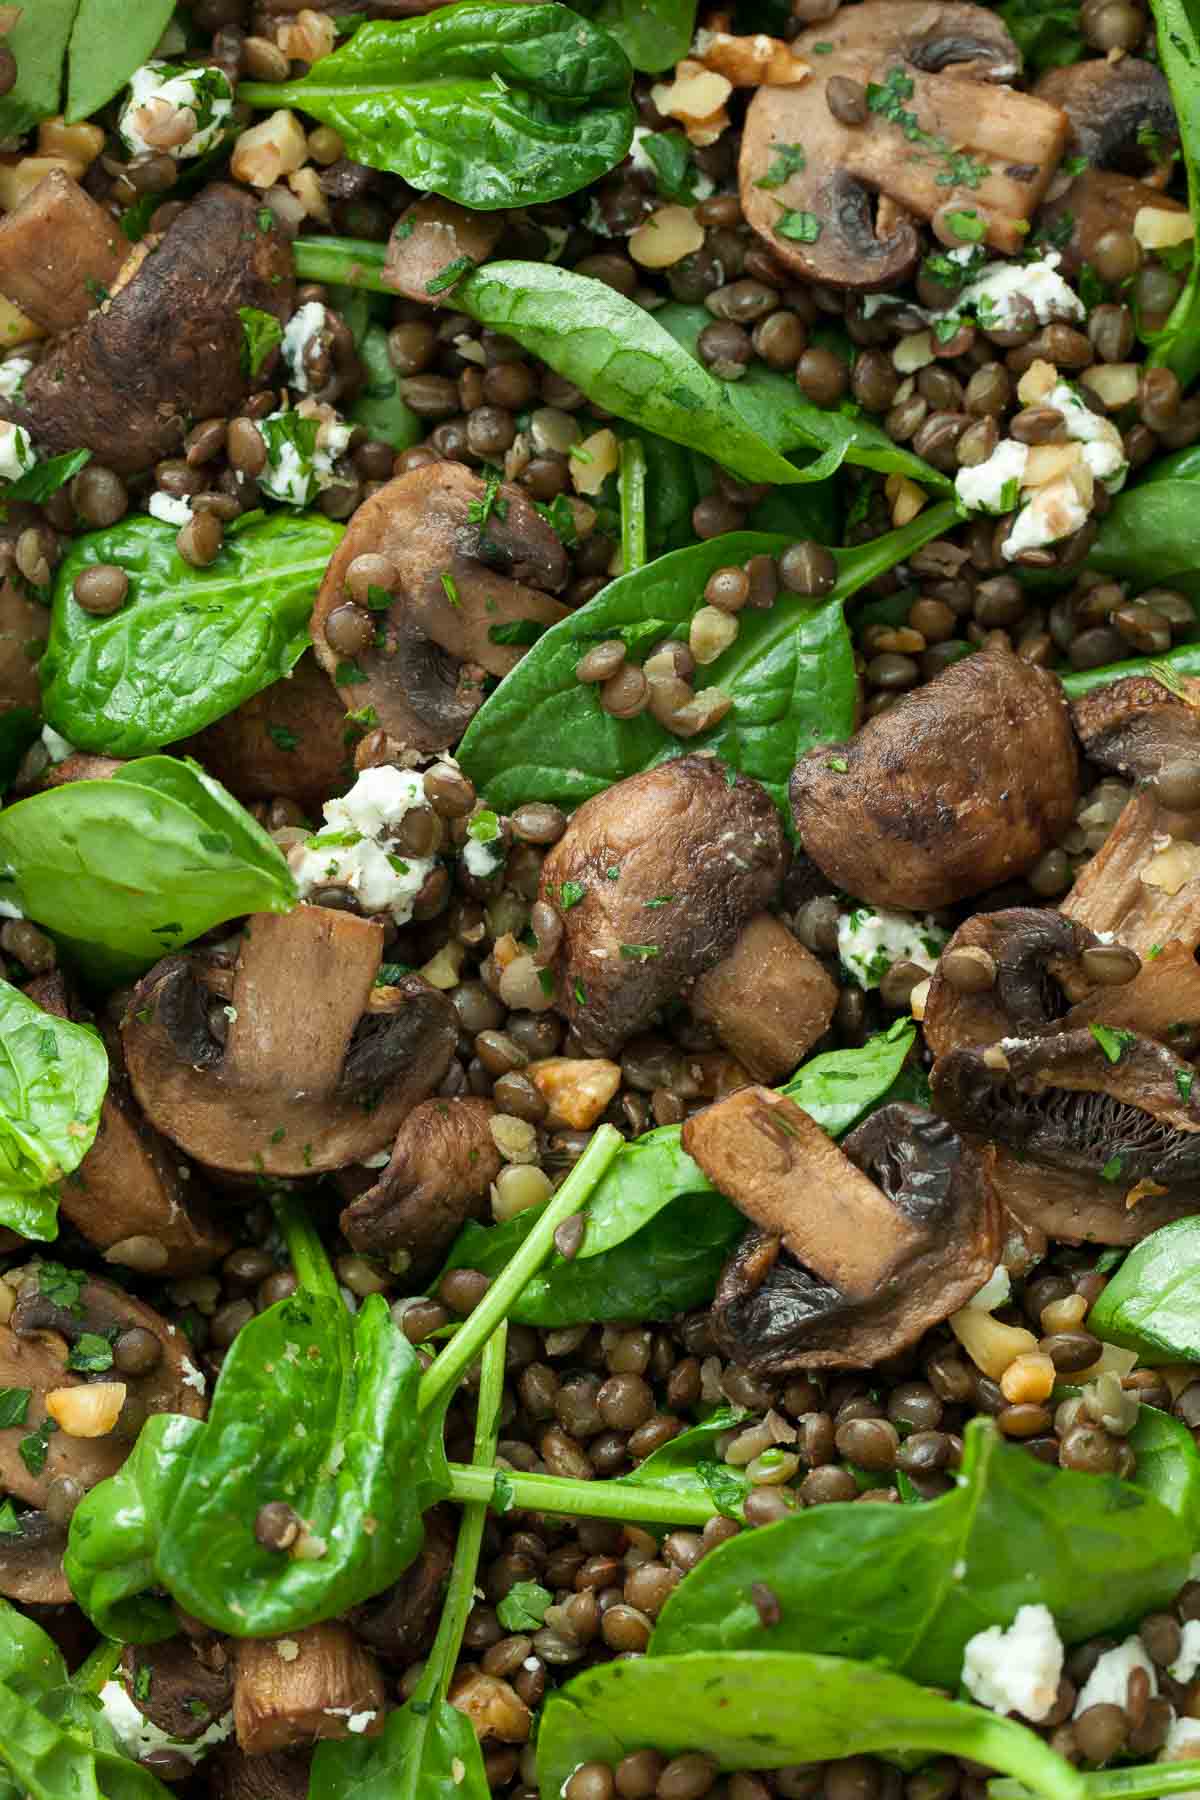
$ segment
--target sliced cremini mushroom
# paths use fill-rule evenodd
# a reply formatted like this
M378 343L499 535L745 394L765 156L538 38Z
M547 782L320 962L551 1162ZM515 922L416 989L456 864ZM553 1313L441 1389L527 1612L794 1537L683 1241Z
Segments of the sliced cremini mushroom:
M540 899L560 910L564 935L556 964L555 1005L572 1023L585 1053L605 1056L647 1025L665 1002L688 995L694 981L729 955L745 925L774 897L786 862L785 838L778 812L764 788L709 756L686 755L619 782L580 807L542 865Z
M436 1634L442 1599L452 1564L457 1535L457 1515L451 1506L437 1505L423 1515L424 1543L416 1560L392 1586L348 1616L356 1635L384 1659L407 1667L429 1652Z
M235 1746L224 1746L205 1760L205 1774L212 1800L309 1800L311 1754L301 1751L272 1753L249 1756Z
M966 657L868 722L847 743L815 747L798 762L790 786L791 809L804 849L830 880L856 897L880 906L917 911L944 906L1023 874L1071 825L1078 792L1078 761L1065 702L1057 678L1001 649Z
M1200 815L1170 811L1161 804L1154 789L1147 786L1129 799L1099 851L1083 865L1061 907L1066 916L1098 933L1113 932L1145 960L1174 939L1193 951L1200 942Z
M1159 65L1126 54L1115 59L1093 57L1046 71L1035 85L1035 95L1066 112L1070 125L1069 151L1085 157L1092 167L1143 175L1149 170L1168 170L1179 141L1179 125L1168 81Z
M286 915L254 915L248 920L232 970L226 959L200 952L164 959L143 978L132 996L121 1029L134 1092L153 1125L200 1162L226 1171L300 1176L359 1162L388 1145L407 1114L442 1081L457 1041L457 1018L447 998L413 974L391 987L374 989L384 939L380 924L328 908L303 906Z
M838 995L837 985L816 957L806 949L778 918L765 912L748 921L727 956L698 979L691 994L692 1016L712 1025L722 1043L758 1082L772 1083L791 1073L830 1025Z
M56 340L25 380L19 397L0 401L0 415L27 428L47 455L87 447L105 465L124 475L144 470L174 451L197 418L231 415L246 397L250 381L243 367L243 338L239 309L255 308L286 324L294 306L294 275L288 242L273 222L263 227L264 211L254 193L223 183L211 186L188 205L121 290L73 330Z
M228 1643L217 1636L198 1639L179 1636L158 1643L124 1647L120 1666L124 1685L133 1705L150 1723L175 1740L191 1744L224 1719L232 1707L234 1662Z
M508 673L522 656L522 646L505 641L516 625L547 626L566 616L566 609L550 595L565 584L569 567L561 541L522 490L504 483L491 497L479 477L459 463L443 461L412 471L389 482L359 507L327 570L313 614L312 633L318 659L337 685L348 710L372 706L378 725L405 746L428 754L446 749L458 740L484 699L484 678ZM385 611L355 605L348 582L360 557L375 559L372 602L385 591L394 597ZM352 654L337 647L347 624L359 626L359 613L367 648Z
M237 1646L233 1708L238 1746L250 1756L308 1745L321 1740L356 1735L375 1736L382 1730L387 1702L383 1678L374 1656L355 1637L349 1626L338 1621L310 1626L282 1638L240 1640Z
M395 292L416 303L453 305L453 289L457 282L490 256L503 236L505 214L469 210L435 195L428 195L406 208L397 220L389 240L383 280Z
M328 677L313 655L305 654L288 677L278 681L179 747L200 761L206 770L245 803L282 798L298 803L313 818L319 818L322 802L345 789L354 776L347 740L346 710Z
M1150 780L1175 759L1188 759L1200 765L1200 680L1174 676L1171 689L1152 675L1135 675L1095 687L1070 704L1071 721L1087 759L1131 782Z
M926 1041L935 1058L959 1047L992 1045L1004 1036L1032 1034L1056 1027L1069 1011L1071 1001L1092 986L1079 969L1082 952L1101 943L1094 933L1048 908L1013 908L973 915L958 928L942 951L931 982L922 1023Z
M0 218L0 293L52 335L72 329L108 296L132 247L114 218L61 169L52 169L12 210Z
M758 1373L776 1376L800 1368L870 1366L906 1347L968 1300L988 1278L998 1258L1001 1226L985 1163L951 1129L924 1109L900 1103L882 1108L838 1147L794 1101L757 1086L741 1090L685 1121L682 1143L718 1188L753 1222L722 1274L713 1306L713 1323L724 1349Z
M1009 1219L1023 1230L1038 1234L1044 1256L1047 1239L1070 1244L1091 1243L1109 1246L1130 1246L1167 1223L1197 1211L1197 1199L1157 1195L1139 1183L1109 1182L1094 1176L1047 1167L1001 1145L994 1146L993 1181Z
M920 0L868 0L842 9L794 41L793 53L811 66L812 78L800 87L761 87L750 105L742 138L739 177L743 214L780 262L810 280L856 289L877 289L896 284L912 273L922 246L916 223L955 205L978 214L989 245L1010 255L1022 250L1031 215L1041 201L1063 150L1069 123L1060 108L1005 86L1020 69L1020 55L997 15L976 5ZM861 122L843 123L845 110L831 81L859 91Z
M42 777L41 785L44 789L69 785L73 781L110 779L124 764L124 760L76 751L59 762L50 766Z
M47 609L25 595L9 579L0 583L0 718L21 711L41 715L41 692L36 662L44 649L49 630L50 615Z
M61 1564L67 1540L66 1526L53 1521L45 1511L31 1510L17 1515L17 1529L0 1535L0 1595L25 1605L56 1606L69 1604L73 1597Z
M490 1185L500 1171L501 1159L489 1127L497 1109L491 1101L467 1098L427 1100L413 1110L399 1128L389 1163L376 1183L342 1212L340 1223L347 1240L359 1250L391 1257L402 1251L409 1259L404 1269L418 1280L437 1267L464 1222L483 1215Z

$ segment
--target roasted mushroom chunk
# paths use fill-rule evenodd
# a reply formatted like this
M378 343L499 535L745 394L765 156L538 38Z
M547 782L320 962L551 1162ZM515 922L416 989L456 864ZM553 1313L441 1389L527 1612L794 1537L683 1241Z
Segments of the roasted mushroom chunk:
M1200 816L1173 811L1160 803L1155 789L1149 786L1132 795L1099 851L1082 868L1060 908L1067 916L1098 933L1113 932L1145 960L1175 939L1193 951L1200 942Z
M347 1624L335 1621L314 1625L291 1633L289 1639L243 1639L237 1645L233 1707L238 1745L250 1755L309 1745L321 1740L356 1735L376 1736L383 1728L386 1703L384 1680L373 1655L359 1643Z
M232 1732L233 1661L229 1645L218 1637L195 1640L180 1636L149 1645L127 1645L121 1656L120 1677L132 1703L146 1720L171 1738L186 1744L194 1743L218 1725Z
M787 862L783 827L770 796L758 783L730 772L715 758L688 754L615 784L580 807L541 867L540 899L559 908L565 930L556 966L556 1005L572 1023L585 1054L606 1056L647 1025L667 1000L686 996L694 981L729 955L744 926L770 902Z
M0 582L0 722L11 713L26 711L31 715L41 715L41 692L36 663L43 650L49 629L49 614L46 608L23 594L8 580Z
M424 1515L424 1542L417 1559L395 1583L368 1603L355 1609L349 1616L356 1635L382 1657L406 1667L427 1653L436 1635L442 1599L451 1568L457 1536L457 1517L452 1506L438 1505Z
M129 1003L121 1030L133 1089L152 1124L204 1165L233 1172L300 1176L359 1162L389 1145L404 1118L442 1081L457 1041L457 1018L447 998L414 974L389 987L374 989L384 936L379 924L328 908L303 906L286 915L253 915L247 924L233 970L205 952L168 957L142 978Z
M310 1788L310 1754L306 1752L284 1752L248 1755L235 1746L225 1746L206 1760L205 1772L213 1800L308 1800Z
M0 1595L26 1605L55 1606L69 1604L73 1597L61 1564L67 1540L66 1527L53 1521L45 1511L32 1510L17 1515L16 1530L8 1530L0 1536Z
M1055 1029L1068 1012L1071 1002L1091 987L1079 965L1084 950L1100 944L1096 935L1051 909L1015 908L972 916L961 925L943 949L931 981L922 1023L926 1042L935 1058L959 1047L988 1046L1007 1034L1024 1035Z
M286 323L294 307L294 277L289 246L279 228L260 229L261 206L252 192L217 183L190 203L116 294L75 329L59 338L25 379L20 396L0 402L0 415L27 428L47 455L84 447L121 475L138 472L173 453L196 418L231 415L247 396L249 380L243 369L240 308L252 307Z
M1131 782L1153 780L1163 768L1182 758L1200 764L1200 681L1181 676L1177 691L1150 675L1139 675L1100 685L1070 703L1071 721L1087 759Z
M773 1377L802 1368L868 1367L906 1348L977 1292L995 1267L1000 1245L1000 1218L983 1159L926 1109L899 1103L882 1108L837 1147L805 1112L783 1096L763 1088L745 1088L690 1118L684 1125L683 1144L709 1177L753 1222L720 1277L712 1317L722 1347L757 1373Z
M282 798L298 803L312 818L319 818L322 802L345 789L353 775L346 746L346 711L328 677L311 654L304 655L288 677L272 685L196 735L180 748L200 760L205 769L244 802Z
M500 1171L501 1159L489 1127L497 1109L491 1101L466 1098L426 1101L412 1111L399 1129L390 1161L376 1183L342 1212L340 1225L348 1240L359 1250L394 1257L400 1252L409 1257L405 1270L419 1280L437 1267L464 1222L482 1216L490 1185Z
M452 289L456 281L492 255L504 231L504 214L473 211L431 194L405 209L392 231L382 280L389 288L408 299L424 305L453 304Z
M772 1083L791 1073L830 1025L838 995L837 985L821 964L774 915L761 913L746 925L727 956L697 980L691 996L692 1016L713 1026L721 1042L757 1082Z
M1071 826L1078 790L1078 761L1066 705L1057 678L1003 650L989 650L963 659L871 720L845 744L818 746L798 762L790 786L791 809L804 849L834 884L875 905L911 910L942 907L1022 874Z
M0 222L0 292L52 336L81 324L115 286L123 262L132 248L114 218L61 169L54 168Z
M483 701L483 677L506 675L521 657L521 647L503 642L507 629L520 622L545 627L566 616L566 609L550 595L564 586L569 566L560 540L521 488L503 484L489 513L483 481L460 463L438 462L392 480L359 507L325 574L314 611L311 629L318 659L335 682L349 661L359 678L338 688L348 709L372 706L380 726L403 745L427 754L447 749L460 737ZM352 602L348 580L355 562L368 555L375 560L372 585L393 595L390 608L370 612ZM360 613L369 647L351 656L338 643Z
M949 201L972 207L987 224L986 242L1009 255L1017 253L1062 153L1069 125L1061 109L1005 86L1020 69L1020 54L996 14L975 5L914 0L865 0L865 4L842 9L793 42L793 54L810 64L811 78L801 86L761 86L750 104L742 140L739 176L743 215L768 244L772 257L808 280L864 290L897 284L911 274L921 249L917 221L932 219ZM870 90L870 109L862 124L842 124L831 109L826 89L833 78ZM803 146L800 166L792 169L779 153L788 146ZM779 228L800 217L812 221L802 233ZM874 220L871 203L881 195Z

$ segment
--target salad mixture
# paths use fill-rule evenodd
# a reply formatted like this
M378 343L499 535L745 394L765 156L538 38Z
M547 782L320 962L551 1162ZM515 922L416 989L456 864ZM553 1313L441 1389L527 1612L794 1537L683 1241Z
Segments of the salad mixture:
M0 19L0 1800L1146 1800L1200 1792L1200 256L1200 14L1192 0L578 0L19 0Z

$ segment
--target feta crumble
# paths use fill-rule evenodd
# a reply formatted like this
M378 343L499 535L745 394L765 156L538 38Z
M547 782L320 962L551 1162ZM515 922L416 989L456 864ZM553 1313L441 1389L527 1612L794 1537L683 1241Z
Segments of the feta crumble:
M262 492L283 503L304 508L318 493L338 482L332 465L348 446L354 428L337 419L328 408L307 413L302 409L276 411L259 422L259 429L267 449L268 463L257 479Z
M1109 1704L1124 1708L1126 1704L1129 1677L1135 1669L1143 1669L1149 1679L1151 1696L1158 1694L1158 1682L1155 1667L1138 1636L1130 1635L1122 1643L1101 1656L1077 1697L1073 1714L1075 1718L1090 1707L1100 1704Z
M181 527L189 523L193 516L193 509L186 499L172 496L158 489L151 495L147 504L147 510L151 517L173 526Z
M1084 459L1095 476L1103 480L1109 491L1115 493L1123 484L1128 469L1121 433L1110 419L1094 412L1068 383L1059 381L1041 403L1061 411L1068 439L1084 444Z
M1029 453L1028 446L1013 439L1004 439L998 443L990 456L983 463L959 469L954 480L957 497L971 510L997 514L1009 512L1016 507Z
M8 399L16 399L21 397L25 377L31 372L34 365L29 359L21 357L11 357L0 364L0 397Z
M23 427L7 422L0 422L0 480L15 481L32 468L38 459L30 434Z
M1083 303L1057 271L1061 256L1053 251L1033 263L1004 262L985 265L977 277L964 286L956 304L944 311L951 316L969 307L983 326L1007 327L1019 313L1015 302L1023 298L1033 306L1038 323L1043 325L1055 319L1082 319L1087 315Z
M910 961L931 973L948 934L928 916L923 921L910 914L860 905L838 919L838 954L843 966L860 987L868 989L877 987L891 965L898 961Z
M377 1715L376 1710L371 1709L358 1712L352 1712L347 1719L347 1729L351 1734L364 1734Z
M183 1383L202 1395L206 1394L206 1383L203 1373L186 1356L181 1359L182 1379Z
M1068 476L1037 488L1017 516L1002 545L1004 559L1011 561L1023 551L1043 547L1073 534L1087 523L1091 513Z
M233 111L233 90L224 72L213 64L182 69L170 63L152 60L133 72L129 82L129 98L121 112L118 125L120 135L131 154L166 154L177 160L188 160L200 156L216 142ZM167 116L164 107L174 112L191 111L195 124L190 134L176 145L153 144L143 133L153 127L157 115Z
M305 359L309 345L325 330L327 322L326 308L320 301L311 301L302 306L294 313L283 334L282 351L289 372L291 386L301 394L309 392L310 386Z
M1200 1758L1200 1720L1185 1717L1172 1720L1165 1742L1157 1758L1158 1762L1177 1762ZM1176 1796L1174 1800L1200 1800L1200 1784L1194 1789L1190 1789Z
M354 893L365 913L389 913L397 925L411 920L414 900L437 863L435 858L400 855L393 850L396 828L410 809L426 804L422 777L413 771L384 766L364 770L347 796L324 803L325 829L289 850L288 860L302 897L327 884L344 884Z
M104 1716L127 1755L140 1761L154 1751L169 1749L193 1764L198 1764L208 1751L229 1738L234 1730L233 1712L229 1711L207 1728L203 1734L190 1741L174 1738L157 1726L141 1712L120 1681L110 1679L101 1690L99 1697Z
M1169 1667L1168 1672L1172 1679L1182 1684L1190 1682L1200 1667L1200 1620L1190 1619L1183 1624L1179 1655Z
M75 753L77 747L68 739L48 724L43 724L41 732L42 742L48 754L52 765L57 765Z
M1048 1607L1039 1604L1021 1606L1008 1630L994 1626L972 1636L965 1647L962 1677L966 1689L978 1703L1001 1713L1015 1712L1036 1723L1045 1718L1055 1705L1065 1651Z

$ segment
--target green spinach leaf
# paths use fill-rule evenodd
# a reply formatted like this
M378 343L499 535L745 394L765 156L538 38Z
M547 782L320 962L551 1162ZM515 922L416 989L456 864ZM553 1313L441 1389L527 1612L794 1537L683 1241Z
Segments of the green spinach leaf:
M589 644L620 635L635 660L662 637L684 638L711 572L759 553L779 554L788 538L741 532L670 554L618 580L543 635L479 709L458 750L462 765L493 804L506 812L534 797L572 808L619 780L681 753L684 746L647 714L621 721L604 712L593 689L575 680L575 665ZM786 786L797 758L816 742L835 741L852 730L857 689L852 648L841 605L867 583L946 530L955 516L951 503L930 507L908 526L852 550L835 551L840 577L828 599L817 604L781 596L770 610L741 614L738 639L723 655L697 672L697 688L716 685L735 702L723 721L685 746L715 752L723 761L766 785L787 818Z
M0 898L16 902L24 914L50 930L93 980L112 983L132 977L217 924L252 911L288 911L296 902L296 886L276 845L249 814L195 763L158 755L127 763L111 779L78 781L31 796L0 812Z
M683 1649L721 1652L759 1647L869 1657L918 1680L953 1688L959 1680L964 1645L981 1628L1010 1624L1020 1605L1034 1599L1048 1605L1067 1644L1116 1628L1165 1603L1185 1575L1195 1547L1194 1520L1115 1476L1084 1475L1043 1464L1003 1440L988 1420L970 1422L958 1487L924 1506L864 1508L836 1505L814 1509L721 1547L672 1595L659 1620L651 1650L664 1656ZM781 1620L766 1633L750 1594L754 1581L766 1582L780 1602Z
M1004 0L996 9L1021 52L1027 74L1032 78L1050 69L1076 63L1085 53L1086 46L1079 28L1079 10L1067 0Z
M3 42L16 61L17 77L12 89L0 99L0 138L15 139L59 110L64 58L80 0L37 0L37 5L26 4Z
M1089 1316L1089 1329L1106 1341L1137 1350L1140 1362L1147 1365L1200 1361L1200 1218L1190 1217L1165 1225L1133 1247L1096 1301Z
M716 1440L739 1423L745 1415L730 1407L721 1407L701 1423L683 1432L653 1453L628 1474L620 1478L618 1485L638 1488L653 1487L687 1495L706 1496L724 1516L741 1519L741 1504L751 1484L744 1470L718 1460L715 1449Z
M497 5L485 0L461 0L461 4L411 20L369 22L298 82L241 84L237 96L260 108L296 107L337 130L351 159L396 174L420 190L431 190L475 209L496 210L555 200L582 189L619 163L628 151L634 123L628 58L615 40L559 4Z
M1179 645L1159 657L1137 658L1091 670L1061 672L1060 678L1067 698L1074 699L1096 688L1130 676L1156 675L1160 670L1184 677L1200 677L1200 642L1191 642ZM1200 485L1196 490L1196 501L1200 503Z
M1200 483L1192 480L1168 479L1146 481L1119 494L1104 519L1088 557L1088 566L1107 573L1134 577L1142 587L1157 583L1168 584L1172 578L1192 574L1196 570L1195 509L1200 500ZM1200 328L1195 337L1200 343Z
M194 568L178 554L175 528L148 517L135 517L77 540L57 572L50 639L40 665L45 713L51 724L82 749L122 758L180 740L220 718L289 673L309 645L308 624L316 591L344 529L320 514L278 513L228 537L213 564ZM88 614L73 597L78 573L95 564L117 564L130 575L130 596L119 612L103 617Z
M425 424L406 404L401 396L399 380L388 353L388 332L381 324L371 323L366 326L358 351L367 378L346 416L349 421L364 428L372 438L388 443L395 451L401 451L421 441L425 433Z
M63 486L91 460L91 450L79 449L39 462L16 480L0 489L0 508L12 500L39 504L49 498Z
M695 28L697 0L584 0L573 7L575 11L584 13L611 33L621 45L636 70L653 73L669 69L688 54Z
M0 979L0 1222L22 1235L47 1240L57 1236L57 1197L53 1187L79 1165L95 1138L108 1079L108 1059L101 1039L94 1030L48 1014L12 985Z
M654 1656L589 1669L547 1700L538 1742L538 1780L543 1795L559 1795L579 1763L596 1760L611 1764L651 1743L670 1757L693 1750L715 1756L722 1770L766 1769L872 1752L928 1751L964 1756L1019 1777L1031 1793L1052 1800L1085 1800L1085 1778L1026 1727L978 1707L941 1697L868 1662L781 1651ZM761 1532L745 1534L747 1545L764 1541ZM901 1513L903 1509L879 1507L878 1512Z
M1127 1440L1138 1459L1133 1484L1151 1495L1190 1527L1193 1544L1200 1544L1200 1452L1190 1431L1180 1420L1158 1409L1142 1404L1137 1422Z
M1200 216L1200 22L1190 0L1151 0L1159 58L1174 101L1188 183L1189 201L1193 220ZM1200 240L1193 239L1191 270L1183 290L1163 328L1148 337L1150 364L1170 368L1186 387L1200 374Z
M139 0L134 8L125 0L79 0L69 47L69 78L65 113L69 124L89 118L117 94L133 73L152 55L173 15L175 0Z

